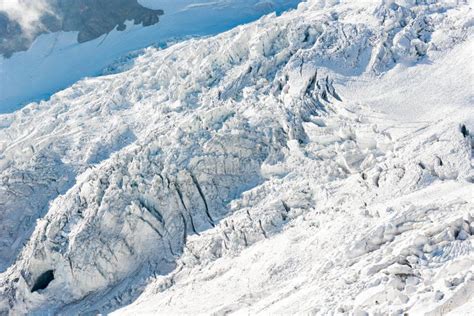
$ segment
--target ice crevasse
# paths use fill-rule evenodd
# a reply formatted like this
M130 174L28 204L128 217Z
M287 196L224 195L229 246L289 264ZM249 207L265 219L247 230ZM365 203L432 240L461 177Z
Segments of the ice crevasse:
M7 313L83 313L87 312L148 313L339 313L455 313L472 306L473 280L473 152L472 69L467 68L472 56L472 10L468 2L428 1L383 2L373 1L309 1L280 16L271 15L214 37L186 41L162 50L150 47L126 72L80 81L46 101L0 117L0 241L0 255L6 269L0 276L0 311Z

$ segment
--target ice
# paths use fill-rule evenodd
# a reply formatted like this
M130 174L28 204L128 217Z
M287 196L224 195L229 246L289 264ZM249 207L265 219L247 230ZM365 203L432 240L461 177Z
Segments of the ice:
M10 58L0 57L0 113L9 113L21 108L31 102L49 99L52 94L73 84L84 77L100 76L112 64L118 60L123 60L132 50L140 50L150 45L165 46L183 38L213 35L227 30L240 24L248 22L275 11L279 13L288 9L296 7L301 0L273 0L271 6L264 6L257 0L235 1L217 1L203 0L202 4L208 3L209 5L196 6L196 0L147 0L140 4L156 9L164 9L165 14L160 17L160 22L151 26L134 25L134 21L127 21L125 30L119 32L118 27L111 32L103 35L96 39L83 43L77 43L77 32L59 32L44 34L38 37L28 51L16 53ZM133 64L133 58L128 62Z
M187 40L165 49L147 48L126 71L81 81L38 104L31 104L18 111L0 116L0 226L0 254L5 271L0 276L0 311L16 314L46 313L187 314L430 314L465 313L472 306L474 201L472 79L472 14L468 3L417 1L392 2L374 1L310 1L285 14L268 16L213 37Z

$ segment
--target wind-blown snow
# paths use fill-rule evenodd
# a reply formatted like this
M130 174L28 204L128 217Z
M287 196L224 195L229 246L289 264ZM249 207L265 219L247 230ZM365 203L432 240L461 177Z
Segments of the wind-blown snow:
M0 11L6 12L9 18L17 22L21 27L27 36L32 36L35 30L41 23L41 17L43 13L51 11L48 2L44 0L2 0L0 4Z
M148 48L126 72L81 81L44 102L0 117L0 224L0 252L6 271L0 275L0 310L15 314L38 313L76 314L80 313L159 314L293 313L334 314L458 314L470 310L474 288L473 262L474 202L473 135L474 121L472 81L473 15L469 3L405 1L402 5L375 1L310 1L279 17L272 15L212 38L186 41L165 49Z

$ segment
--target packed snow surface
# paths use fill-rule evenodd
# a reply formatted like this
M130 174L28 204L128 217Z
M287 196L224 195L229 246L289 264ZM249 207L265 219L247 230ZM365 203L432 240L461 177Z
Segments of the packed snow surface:
M473 12L469 1L320 1L312 0L281 16L271 15L214 37L184 41L165 49L150 48L134 60L133 66L106 76L82 80L44 102L31 104L15 113L0 115L0 258L4 271L0 276L0 314L75 314L84 313L151 314L218 314L419 315L466 315L474 311L474 90L474 61Z

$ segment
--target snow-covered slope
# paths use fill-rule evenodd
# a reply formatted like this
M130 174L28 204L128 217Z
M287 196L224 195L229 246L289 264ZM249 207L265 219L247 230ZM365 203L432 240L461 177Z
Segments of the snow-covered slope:
M138 2L148 8L165 11L159 18L159 23L145 27L131 17L124 24L124 31L118 24L113 30L95 39L78 43L78 33L80 38L82 33L75 31L62 31L50 32L37 37L28 50L15 53L9 58L3 57L0 49L0 113L12 112L33 101L48 99L51 94L67 87L84 77L100 75L109 71L108 66L117 60L132 58L141 52L136 52L129 55L131 51L140 49L154 44L161 46L178 38L209 35L227 30L237 25L254 20L263 15L274 11L280 12L296 6L301 0L275 0L271 1L251 0L242 1L232 0L144 0ZM136 2L136 0L120 0L120 3L110 5L104 8L101 16L84 21L84 23L97 23L97 19L114 16L116 10L108 12L115 6ZM5 42L11 39L3 39L0 32L0 41ZM68 2L65 0L59 1L47 0L51 2ZM75 5L76 0L69 0ZM82 27L89 30L87 25ZM81 14L78 10L77 15Z
M0 116L0 226L1 256L6 268L31 232L31 236L16 260L0 277L0 309L11 314L42 313L70 314L108 312L135 314L257 313L382 314L462 313L472 307L474 210L473 131L473 14L469 3L422 1L385 2L377 1L312 1L301 4L297 10L278 17L272 15L212 38L182 42L164 50L148 48L127 71L80 82L39 104L32 104L15 113Z
M290 173L281 179L271 179L263 185L247 192L231 206L234 212L219 225L200 236L191 236L175 272L156 278L137 301L116 314L205 314L235 312L241 314L361 314L445 314L451 310L457 315L470 315L473 305L473 230L474 192L472 164L472 146L459 130L460 122L469 122L472 129L474 115L468 94L473 78L472 69L465 68L472 60L472 39L429 65L397 69L382 78L380 82L360 78L343 86L336 86L344 102L335 104L337 114L303 125L311 141L303 151L296 145L290 159L278 167ZM455 311L466 302L472 307L463 308L470 313ZM433 109L433 98L445 106ZM465 91L455 96L440 91ZM459 82L458 76L468 79L465 83ZM406 85L407 75L414 84ZM338 171L346 175L334 176Z

